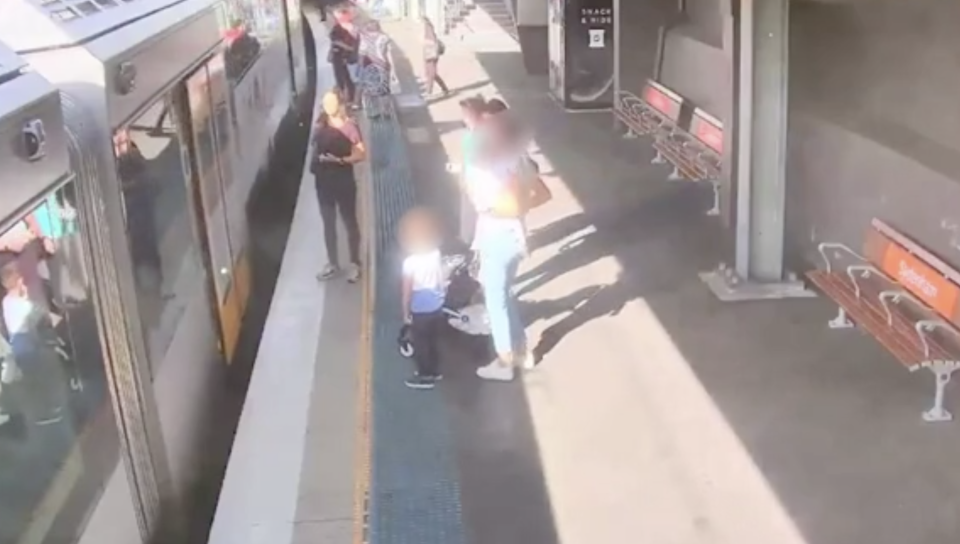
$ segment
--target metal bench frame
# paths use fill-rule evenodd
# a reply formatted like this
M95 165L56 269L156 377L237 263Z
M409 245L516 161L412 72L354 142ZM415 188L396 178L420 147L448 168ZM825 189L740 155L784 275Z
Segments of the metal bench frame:
M722 160L719 153L689 131L679 126L681 113L677 114L675 120L647 100L621 89L616 96L615 116L628 128L623 138L634 139L641 135L653 135L656 154L651 163L656 165L669 164L674 167L668 177L668 181L710 182L713 192L713 205L705 214L713 217L720 214L720 183ZM650 79L644 88L644 97L651 89L673 101L679 110L686 108L688 103L684 98ZM693 113L693 117L722 129L721 123L697 107Z
M628 91L618 90L615 96L615 105L614 112L617 118L627 127L627 131L624 135L624 139L634 139L642 135L649 135L664 130L673 130L675 126L675 120L671 120L667 114L649 103L645 98L637 96ZM682 109L684 102L683 98L669 90L649 80L643 91L645 96L651 89L676 102Z
M834 262L828 255L828 251L840 252L853 259L854 263L846 266L845 273L854 287L854 296L859 300L864 293L860 281L878 280L890 288L882 289L876 296L886 315L887 322L893 335L893 320L896 305L905 302L910 304L921 313L929 315L928 319L915 319L913 327L923 351L923 359L914 365L905 365L910 372L923 368L930 370L935 376L935 388L933 406L922 414L923 420L930 423L952 421L953 416L944 406L945 390L952 378L953 373L960 368L960 362L957 358L945 359L931 357L931 343L935 341L931 335L937 331L942 331L960 340L960 333L955 326L941 317L926 304L904 288L898 281L881 271L864 256L842 243L827 242L818 244L818 250L824 262L824 270L828 273L834 272ZM827 323L830 329L843 329L855 327L844 306L838 304L838 314ZM895 238L889 237L895 243L903 241ZM953 350L960 357L960 347ZM889 236L886 232L880 232L884 235Z

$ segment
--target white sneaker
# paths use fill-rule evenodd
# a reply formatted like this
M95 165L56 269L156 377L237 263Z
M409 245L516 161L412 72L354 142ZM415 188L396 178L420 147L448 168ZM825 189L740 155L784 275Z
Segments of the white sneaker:
M359 281L361 277L361 271L359 265L355 264L350 264L347 268L347 281L350 283L355 283Z
M476 373L478 377L485 380L507 382L514 380L514 367L511 365L504 365L499 361L495 361L477 369Z
M331 264L327 264L316 277L318 281L326 281L333 278L339 273L340 269L336 266Z

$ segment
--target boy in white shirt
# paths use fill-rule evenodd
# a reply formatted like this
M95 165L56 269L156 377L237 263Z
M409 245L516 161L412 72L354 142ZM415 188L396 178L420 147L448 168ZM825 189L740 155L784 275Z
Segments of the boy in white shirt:
M48 310L31 299L25 282L15 261L0 268L0 285L3 289L2 314L13 358L22 373L24 393L23 409L29 421L37 425L47 425L59 422L63 419L62 413L68 399L67 382L58 353L52 345L57 341L52 314Z
M405 382L412 389L433 389L441 376L439 366L439 340L446 321L442 310L445 296L445 274L440 246L441 240L439 225L434 215L424 208L415 208L404 215L399 225L400 244L405 254L402 267L402 312L405 324L409 326L413 344L416 372Z

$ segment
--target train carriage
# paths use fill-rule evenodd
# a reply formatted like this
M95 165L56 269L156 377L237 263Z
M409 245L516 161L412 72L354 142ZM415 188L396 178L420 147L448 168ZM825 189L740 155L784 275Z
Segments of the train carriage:
M258 179L261 183L283 120L294 116L307 88L306 56L299 2L187 0L5 0L0 6L0 40L11 48L0 56L0 132L7 140L34 125L42 129L42 157L0 149L0 235L29 241L4 251L7 283L23 281L29 308L43 308L45 364L11 366L0 404L0 543L88 542L132 544L182 529L169 518L200 479L210 403L220 392L225 365L232 361L250 290L247 208ZM7 411L3 397L15 399L36 388L62 393L55 415L34 414L14 400ZM8 454L33 448L65 454L36 457L36 494L27 502L12 496L30 456ZM0 353L22 350L24 343L5 331Z

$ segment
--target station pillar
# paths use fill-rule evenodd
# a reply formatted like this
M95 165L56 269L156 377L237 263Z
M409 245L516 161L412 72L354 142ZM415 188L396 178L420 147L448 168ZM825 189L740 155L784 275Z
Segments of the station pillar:
M726 301L793 298L815 296L802 282L786 271L784 265L789 54L789 0L734 0L729 4L734 20L733 56L735 89L734 103L736 132L735 166L731 173L733 183L735 246L733 266L723 263L715 270L701 274L703 280L720 299Z
M548 20L549 4L550 0L513 0L505 3L513 6L517 35L520 44L525 70L532 75L545 75L549 72Z

